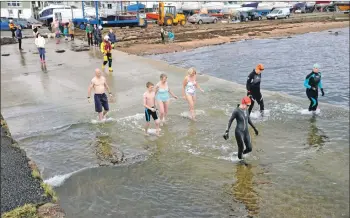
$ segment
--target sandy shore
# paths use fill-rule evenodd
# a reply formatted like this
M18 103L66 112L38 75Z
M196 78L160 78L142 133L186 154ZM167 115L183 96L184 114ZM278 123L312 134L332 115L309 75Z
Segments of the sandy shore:
M235 24L231 23L223 23L199 25L195 24L187 24L184 26L175 26L171 27L175 35L175 41L171 43L162 44L160 34L160 27L156 24L149 24L147 28L143 29L139 28L113 28L117 35L118 41L116 49L130 54L143 55L167 53L182 51L210 45L215 45L243 40L252 39L290 36L296 34L321 31L337 28L349 27L349 16L345 14L321 13L314 13L310 14L297 14L288 19L278 20L268 20L245 22ZM78 38L83 38L84 32L77 32ZM102 31L105 33L109 30L107 28Z

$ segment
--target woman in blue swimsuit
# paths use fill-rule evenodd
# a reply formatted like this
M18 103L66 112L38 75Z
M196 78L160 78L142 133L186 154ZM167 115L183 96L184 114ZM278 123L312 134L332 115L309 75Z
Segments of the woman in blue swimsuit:
M157 100L160 113L160 119L161 123L159 124L162 126L164 122L165 124L165 119L167 115L168 111L169 100L170 98L169 94L176 99L178 98L169 88L167 82L167 77L165 74L161 74L160 77L160 81L156 86L156 100Z

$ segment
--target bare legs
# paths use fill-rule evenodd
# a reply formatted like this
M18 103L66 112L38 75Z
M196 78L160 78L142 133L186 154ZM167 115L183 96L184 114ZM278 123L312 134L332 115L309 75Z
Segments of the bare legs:
M158 101L158 105L160 114L160 126L162 126L165 122L168 111L169 101L164 102L162 101Z
M193 95L194 96L186 94L186 98L188 102L189 106L189 110L191 114L191 119L194 121L196 121L195 116L195 111L194 106L196 101L196 97L197 96Z
M106 114L109 112L105 110L102 112L98 113L99 119L99 121L101 121L106 118Z
M156 135L159 136L159 122L160 124L159 119L157 119L156 121L155 119L156 131ZM148 137L149 133L148 135L148 131L150 124L150 122L146 122L145 129L145 135L147 135Z

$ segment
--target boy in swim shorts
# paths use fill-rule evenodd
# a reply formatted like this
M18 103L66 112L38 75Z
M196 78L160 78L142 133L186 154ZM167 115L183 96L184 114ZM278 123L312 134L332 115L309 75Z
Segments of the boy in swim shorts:
M149 130L151 115L155 122L156 128L156 133L158 137L159 135L159 121L155 105L155 97L154 84L150 82L147 82L146 84L147 90L143 95L143 104L145 108L145 115L146 121L145 130L145 134L148 135L148 128Z

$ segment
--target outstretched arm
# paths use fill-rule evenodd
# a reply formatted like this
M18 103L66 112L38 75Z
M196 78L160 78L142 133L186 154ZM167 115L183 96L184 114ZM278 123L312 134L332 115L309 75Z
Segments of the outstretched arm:
M248 116L248 122L250 126L254 129L256 129L256 128L252 122L250 118L250 116Z
M231 117L230 117L226 131L228 132L230 129L233 121L236 119L237 113L236 108L232 113Z
M309 84L309 80L312 74L313 73L311 73L307 75L304 82L304 87L310 89L311 87Z
M88 95L89 99L91 95L91 90L93 87L94 85L92 80L88 88Z
M183 81L182 92L184 98L185 96L185 88L187 84L187 75Z
M318 87L321 89L323 89L322 80L322 75L321 78L318 84Z
M105 87L110 95L111 95L110 89L106 81L105 80L104 85Z
M258 131L252 122L249 115L248 116L248 122L254 130L255 134L257 135L260 133Z
M196 86L200 91L204 92L204 91L200 86L198 82L196 82Z
M248 76L246 84L246 87L247 91L250 91L251 85L251 79L252 81L254 74L253 76L253 72L251 72Z

